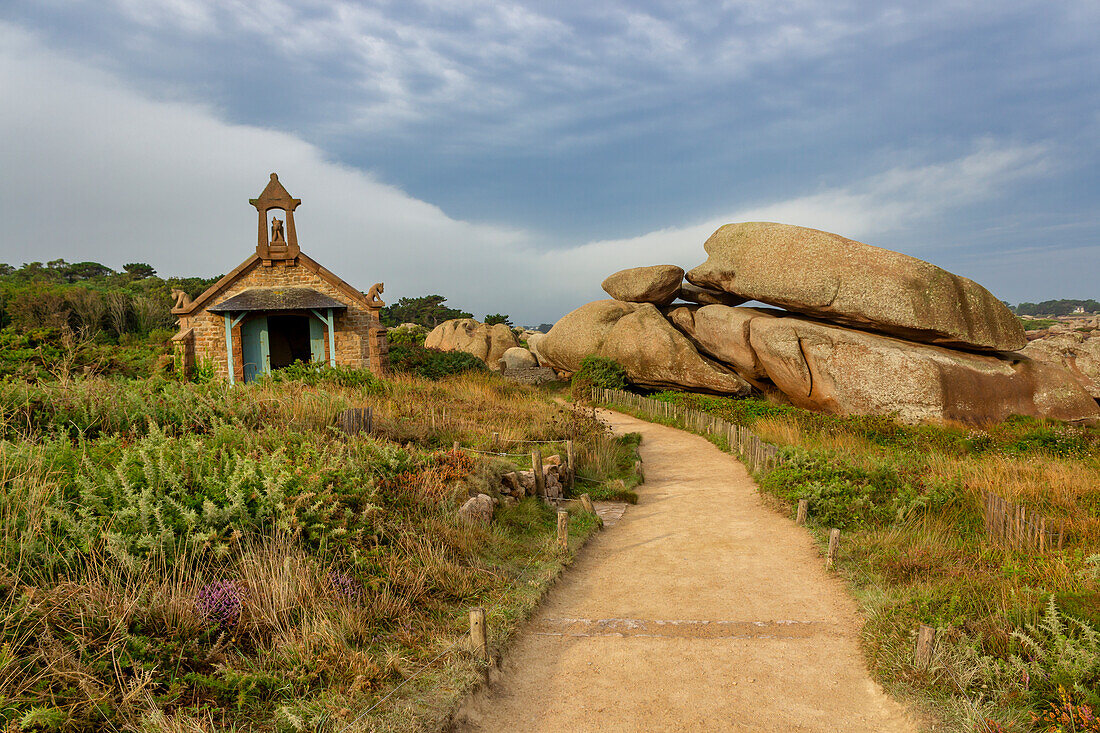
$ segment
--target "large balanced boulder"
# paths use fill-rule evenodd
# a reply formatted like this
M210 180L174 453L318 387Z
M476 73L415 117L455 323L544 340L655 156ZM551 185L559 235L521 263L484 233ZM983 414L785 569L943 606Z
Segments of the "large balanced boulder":
M511 371L515 370L533 368L538 366L537 360L529 350L520 346L507 349L501 357L504 371Z
M749 320L750 343L769 379L798 406L840 414L893 415L905 422L953 420L979 424L999 422L1014 414L1079 422L1100 420L1100 407L1065 369L1030 359L1020 354L979 354L903 341L899 339L791 317L756 316Z
M1021 352L1032 359L1064 368L1073 375L1085 390L1094 398L1100 400L1100 330L1089 333L1070 331L1052 333L1029 343Z
M910 340L979 351L1015 351L1027 344L1021 325L1008 308L979 284L921 260L819 230L768 222L728 224L718 229L704 245L709 260L687 273L688 281L700 287L718 289L746 299L755 300L851 326L872 329Z
M728 368L700 355L690 340L672 326L654 305L646 303L630 303L613 300L600 300L581 306L559 320L539 345L539 356L555 369L575 373L586 356L595 355L610 358L622 365L632 383L655 388L681 388L721 394L742 395L750 392L750 385Z
M672 302L679 294L684 275L684 269L673 265L658 265L646 267L638 267L621 270L607 277L602 284L602 289L618 301L653 303L659 305L666 305Z
M427 335L424 343L426 347L446 351L464 351L480 358L493 370L501 370L500 361L506 351L519 345L513 332L506 324L485 325L473 319L451 319L439 325Z

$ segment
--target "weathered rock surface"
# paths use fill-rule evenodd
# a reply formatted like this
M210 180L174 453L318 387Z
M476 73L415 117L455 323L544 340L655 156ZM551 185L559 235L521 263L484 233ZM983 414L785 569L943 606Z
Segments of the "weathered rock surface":
M532 368L537 366L537 360L529 350L521 346L518 346L507 349L502 356L501 359L505 371Z
M767 222L729 224L718 229L704 244L709 260L687 273L687 280L698 286L716 289L846 325L877 330L906 339L959 348L992 351L1011 351L1025 347L1026 341L1021 325L1008 308L979 284L915 258L814 229Z
M546 337L546 333L536 332L527 338L527 348L534 356L540 366L545 366L539 355L538 348L538 344Z
M490 496L486 494L479 494L467 500L459 510L459 516L464 520L472 524L482 525L487 527L491 522L496 501Z
M601 300L584 305L561 318L539 346L539 354L555 369L571 372L578 371L582 358L593 354L613 359L624 367L632 382L648 387L678 387L712 393L740 395L750 392L750 385L728 368L700 355L691 341L672 326L654 305L646 303L628 303L615 300Z
M425 347L447 351L464 351L480 358L492 369L499 371L501 367L499 362L507 350L519 346L513 331L505 324L485 325L473 319L454 319L442 323L430 332L425 340Z
M704 305L720 305L735 306L745 303L747 299L719 290L700 287L689 282L682 282L678 296L679 300Z
M774 317L765 310L719 305L673 307L668 313L669 320L681 331L704 353L731 367L740 375L750 380L767 379L767 374L750 343L750 322L757 317Z
M679 293L684 274L684 269L673 265L658 265L654 266L630 268L619 271L606 278L601 287L616 300L627 302L653 303L659 305L666 305L672 302Z
M1062 367L1070 373L1093 398L1100 400L1100 331L1085 333L1075 331L1052 333L1030 342L1020 353L1038 361Z
M757 317L750 319L750 344L770 380L798 406L840 414L867 414L894 415L906 422L953 420L979 424L997 422L1015 414L1082 422L1100 419L1100 408L1066 370L1016 354L984 355L907 342L894 338L818 323L795 317Z

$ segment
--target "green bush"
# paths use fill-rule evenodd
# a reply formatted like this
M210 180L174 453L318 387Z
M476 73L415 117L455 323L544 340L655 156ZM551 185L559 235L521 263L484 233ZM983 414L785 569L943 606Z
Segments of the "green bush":
M484 361L468 353L459 351L446 352L427 348L418 344L399 343L391 345L389 353L390 366L394 371L415 374L424 378L435 379L471 371L487 371L488 368Z
M394 328L388 331L387 335L387 339L390 344L404 344L423 345L429 331L426 327L415 325Z
M590 386L606 389L624 389L628 384L627 375L624 368L614 360L609 358L590 355L581 360L580 369L573 375L573 384L586 383Z
M288 366L275 370L266 377L277 383L288 382L300 382L311 385L328 384L354 388L363 387L373 391L381 390L381 381L370 371L363 369L357 369L341 366L332 366L322 363L305 363L297 361Z
M903 518L915 510L940 509L958 499L962 487L953 484L943 485L928 485L919 466L878 465L868 469L852 465L823 453L789 449L787 458L765 476L761 483L763 489L793 503L801 499L809 500L814 521L824 526L843 528L858 526L882 526Z

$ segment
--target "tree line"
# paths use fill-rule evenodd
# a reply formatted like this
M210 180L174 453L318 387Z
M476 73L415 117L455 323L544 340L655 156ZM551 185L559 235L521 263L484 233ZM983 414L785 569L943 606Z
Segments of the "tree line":
M1093 314L1100 313L1100 302L1094 299L1081 300L1069 299L1060 299L1058 300L1049 300L1038 303L1023 302L1015 306L1009 306L1017 315L1030 316L1059 316L1073 314L1078 308L1082 308L1085 313Z

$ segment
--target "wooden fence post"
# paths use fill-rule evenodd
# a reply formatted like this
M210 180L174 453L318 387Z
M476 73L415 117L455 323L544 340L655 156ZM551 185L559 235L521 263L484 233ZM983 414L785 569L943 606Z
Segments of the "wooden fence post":
M928 625L921 624L918 631L915 653L915 666L919 669L927 669L930 665L934 648L936 632L934 628Z
M838 549L840 537L840 530L836 528L831 529L827 556L826 561L826 569L828 570L834 565Z
M807 518L808 504L808 499L799 499L796 518L796 525L801 526L805 524Z
M499 444L499 432L493 431L491 439L490 451L496 451Z
M484 608L479 607L471 609L469 614L470 624L470 636L475 652L485 664L485 674L487 679L488 673L488 667L490 660L487 638L486 617L486 612Z
M557 513L557 535L559 550L564 553L568 551L569 513L565 510L559 510Z
M459 441L454 441L453 444L453 452L458 453L460 450L461 446Z
M541 452L540 448L536 448L531 451L532 466L534 473L535 488L537 496L545 496L545 476L543 472L543 466Z

